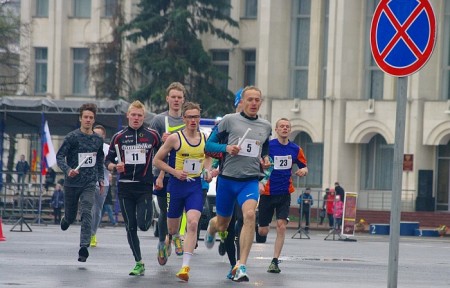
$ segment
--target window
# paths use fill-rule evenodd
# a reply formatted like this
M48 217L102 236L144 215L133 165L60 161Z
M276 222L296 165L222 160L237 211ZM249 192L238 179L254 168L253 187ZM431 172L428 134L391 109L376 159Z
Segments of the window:
M245 0L244 14L244 18L257 18L257 11L258 1L256 0Z
M311 4L311 0L298 0L294 2L293 19L294 26L293 28L294 34L292 39L294 39L293 48L294 53L293 57L292 78L293 76L292 82L293 98L307 99L308 89L308 68L309 62L310 24Z
M104 17L113 17L115 14L117 7L117 0L104 0Z
M295 137L294 142L302 148L308 162L307 166L309 171L307 177L295 177L294 182L294 187L322 187L323 161L323 143L313 143L309 135L305 132L301 132ZM295 165L293 172L294 172L298 169Z
M370 0L365 3L367 3L366 40L366 90L365 96L367 100L368 99L383 100L383 94L384 72L380 70L373 58L370 46L370 35L371 23L374 12L380 0Z
M88 78L89 72L89 48L73 48L73 94L82 95L88 95L89 89L89 76Z
M90 18L91 16L91 0L73 0L73 17L80 18Z
M36 5L35 16L40 17L48 17L49 11L49 5L48 0L36 0L35 3Z
M327 67L328 61L327 57L328 43L328 38L329 28L328 30L329 22L329 0L324 0L323 3L323 7L324 11L323 15L324 19L323 24L323 32L322 34L324 38L323 37L322 52L322 61L321 82L321 88L320 94L322 99L324 99L326 95L327 72Z
M450 172L450 141L445 145L439 145L437 148L438 166L437 173L436 190L437 210L442 210L449 211L449 202L450 182L449 178Z
M246 86L255 85L256 73L256 51L254 50L250 50L248 51L244 51L244 87Z
M443 55L443 69L442 73L443 77L442 82L443 90L442 88L443 94L443 100L450 100L450 34L449 36L450 30L450 1L445 1L444 21L443 46L444 44Z
M47 48L35 48L35 83L34 88L35 94L45 94L47 91L47 70L48 62L47 64L48 56L48 52Z
M228 85L229 65L229 54L228 50L213 50L212 53L212 60L213 64L223 75L223 79L216 82L216 85L225 89L228 89Z
M372 138L368 144L361 144L361 189L370 190L391 190L392 188L393 163L394 149L393 145L389 145L382 136L378 134Z

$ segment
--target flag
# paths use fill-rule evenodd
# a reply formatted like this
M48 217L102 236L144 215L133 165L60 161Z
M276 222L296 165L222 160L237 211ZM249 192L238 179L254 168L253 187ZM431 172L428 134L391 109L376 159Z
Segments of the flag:
M42 154L41 175L45 175L48 167L53 167L56 163L56 155L52 141L47 121L45 121L42 138Z
M37 157L37 153L36 149L33 149L32 152L31 168L31 172L36 172L37 168L37 164L38 160ZM32 173L32 178L34 182L36 182L37 178L36 174L34 173Z

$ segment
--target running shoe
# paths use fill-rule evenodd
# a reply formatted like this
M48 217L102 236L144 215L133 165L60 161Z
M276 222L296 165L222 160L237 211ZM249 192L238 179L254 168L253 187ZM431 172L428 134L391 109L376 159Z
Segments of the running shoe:
M79 254L78 261L81 262L86 262L87 259L89 255L87 247L81 247L79 250Z
M236 264L233 268L232 266L231 275L232 273L232 278L235 276L238 269L240 265L238 264Z
M216 235L211 235L209 232L210 228L210 224L209 223L204 239L204 241L207 248L210 249L214 246Z
M189 279L189 275L190 267L188 266L183 266L176 275L176 277L177 277L182 280L187 282Z
M158 245L158 253L157 258L159 265L163 266L164 265L167 263L168 258L165 244L163 243L165 242L159 242Z
M236 273L233 279L232 280L236 282L248 282L249 280L249 278L246 271L246 266L244 265L240 265L236 272Z
M173 242L175 247L175 251L177 256L182 256L183 254L183 247L181 239L179 236L177 237L174 236L173 238Z
M61 219L60 226L62 231L64 231L68 229L70 225L65 219L65 217L64 215Z
M222 232L218 232L219 237L221 242L224 242L226 239L228 235L228 231L224 231Z
M224 256L226 252L226 250L225 243L221 241L220 242L218 247L218 251L220 256Z
M145 271L145 267L144 263L140 262L137 262L135 266L131 271L129 274L131 276L143 276Z
M167 257L171 256L172 248L172 242L167 236L165 244L166 246L166 251Z
M271 262L271 263L267 271L267 272L272 273L280 273L281 271L278 265L279 264L275 262Z
M96 247L97 245L96 235L93 235L91 236L90 247Z
M234 276L233 274L233 270L235 266L231 266L230 270L226 277L228 279L232 280ZM236 272L235 270L234 272Z

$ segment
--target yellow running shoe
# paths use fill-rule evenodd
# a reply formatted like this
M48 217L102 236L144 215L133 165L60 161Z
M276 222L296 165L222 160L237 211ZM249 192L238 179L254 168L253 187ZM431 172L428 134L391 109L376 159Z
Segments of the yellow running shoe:
M176 275L178 278L182 280L187 282L189 279L189 275L190 267L188 266L183 266L180 270Z
M174 236L173 238L173 242L175 247L175 252L177 256L182 256L183 254L183 247L181 238L178 236L179 237Z
M97 245L96 235L95 234L91 236L90 247L96 247Z

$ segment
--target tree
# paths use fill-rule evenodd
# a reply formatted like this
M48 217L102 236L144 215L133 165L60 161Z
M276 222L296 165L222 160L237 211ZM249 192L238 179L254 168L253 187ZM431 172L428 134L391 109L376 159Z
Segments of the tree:
M110 20L112 31L108 38L101 42L93 43L89 45L93 62L90 66L88 76L90 73L96 92L96 98L106 98L116 100L132 93L136 90L136 86L133 82L134 77L127 77L127 74L141 74L135 68L128 65L129 61L124 50L123 30L117 29L125 24L125 19L123 7L123 0L116 2L113 15Z
M21 28L19 13L19 5L18 1L0 0L0 95L9 95L14 94L17 92L19 85L27 83L29 74L28 67L21 66L19 65L20 53L23 47L20 47L19 41L21 34L26 33L28 25L23 24Z
M205 50L199 37L203 34L210 34L236 45L239 41L233 37L223 28L217 27L218 23L223 27L237 28L239 23L235 21L225 12L231 8L228 0L142 0L139 4L140 12L133 20L122 26L122 30L127 32L127 39L140 46L133 54L133 61L148 78L149 82L144 84L131 96L135 98L150 104L155 112L160 112L166 108L165 97L165 89L170 82L177 81L183 83L188 91L188 100L200 103L203 108L203 117L215 117L232 111L233 93L225 87L221 87L218 82L229 77L213 65L211 57Z

